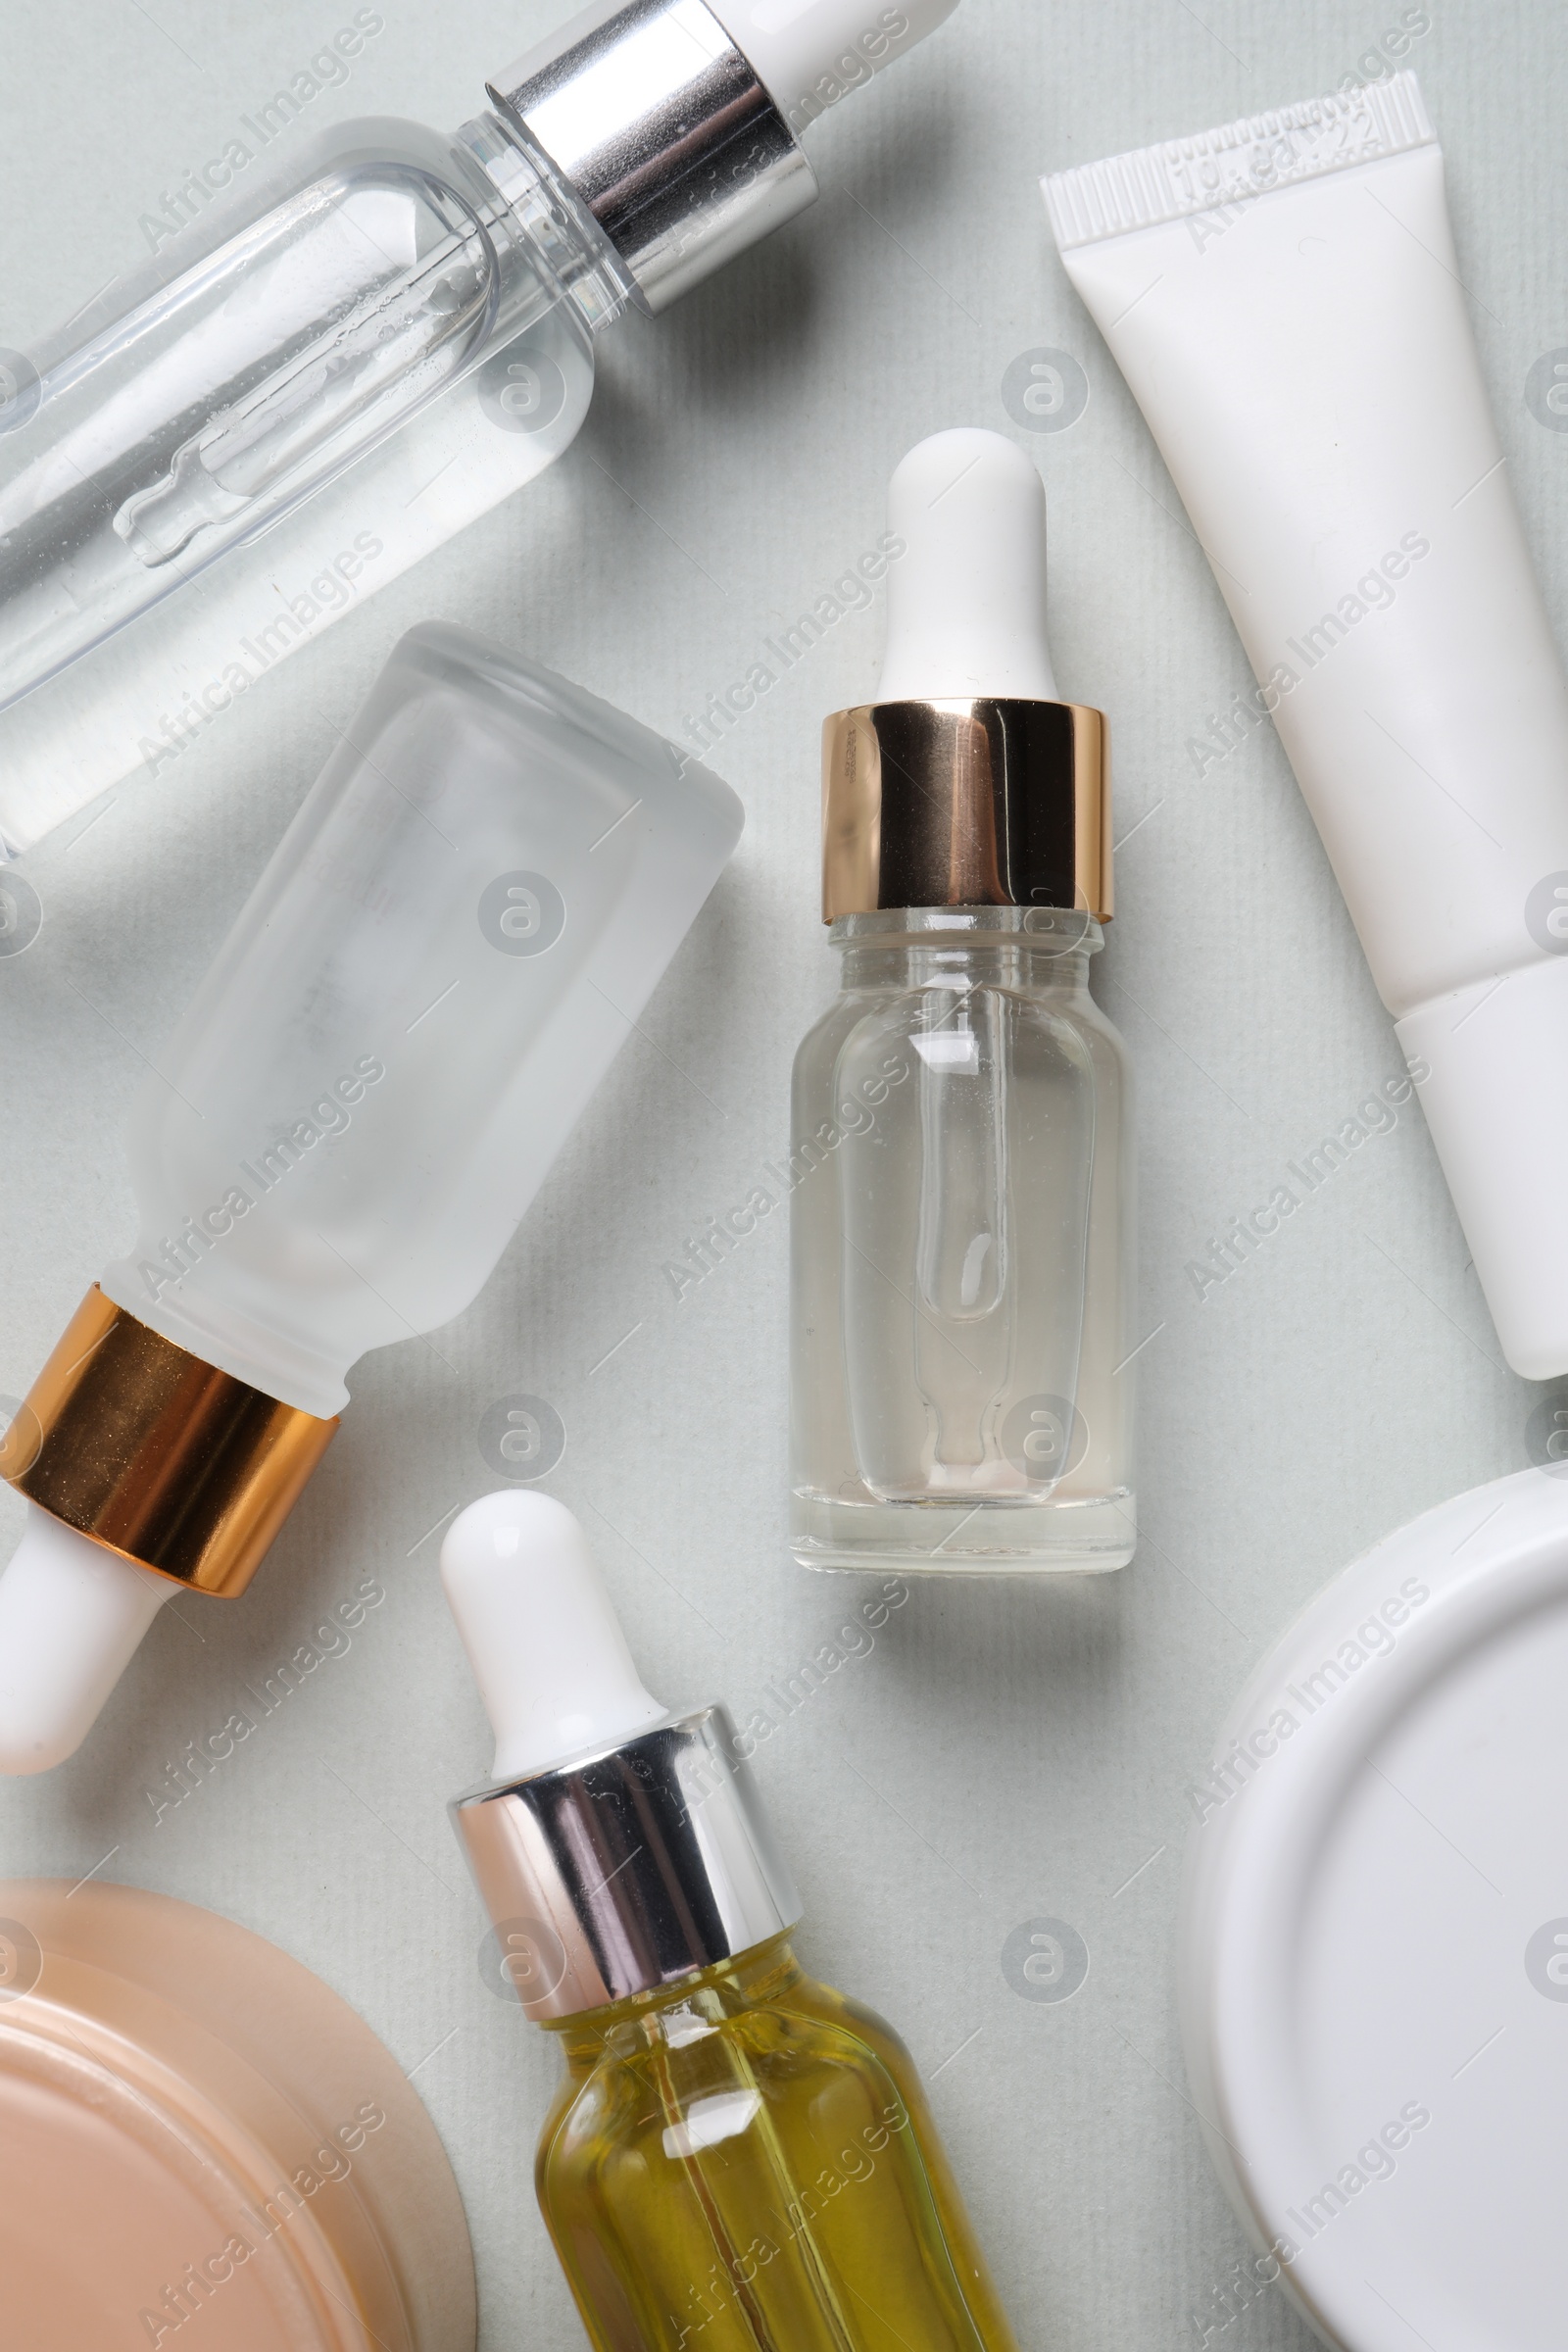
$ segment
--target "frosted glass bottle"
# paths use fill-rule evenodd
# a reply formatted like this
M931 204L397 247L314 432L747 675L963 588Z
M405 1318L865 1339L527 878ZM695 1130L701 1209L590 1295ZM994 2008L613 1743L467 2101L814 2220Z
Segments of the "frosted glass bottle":
M134 1107L127 1140L141 1215L136 1246L102 1278L105 1295L180 1346L317 1416L342 1411L347 1369L367 1350L450 1321L479 1290L734 847L743 821L737 797L688 754L563 680L441 624L407 634L280 844Z
M1102 713L1058 698L1047 644L1045 494L1029 458L1000 435L960 429L935 435L905 458L891 481L888 645L876 702L838 713L825 729L823 913L843 961L842 994L798 1052L792 1108L792 1548L805 1566L944 1574L1082 1572L1125 1565L1137 1539L1132 1468L1134 1255L1131 1075L1125 1049L1087 986L1112 904L1108 743Z
M1017 2352L909 2053L885 2022L803 1972L787 1939L802 1906L749 1768L756 1742L718 1705L673 1714L644 1689L579 1523L551 1495L512 1489L469 1505L443 1539L442 1579L497 1738L493 1778L456 1802L451 1817L492 1923L488 1982L560 2037L566 2073L541 2133L534 2177L540 2205L595 2352Z
M797 134L818 114L941 24L956 0L917 0L868 13L858 0L598 0L487 84L491 105L449 134L384 119L350 123L310 144L286 177L228 165L225 196L188 221L150 268L96 301L33 356L0 350L0 858L17 855L127 774L160 771L299 646L545 467L575 436L593 394L593 337L632 306L655 313L813 199L817 184ZM363 8L335 45L383 27L377 11Z
M89 1293L0 1445L0 1471L36 1508L0 1585L0 1770L41 1770L74 1748L157 1609L179 1585L225 1595L243 1591L336 1427L360 1354L449 1321L476 1295L734 848L743 820L735 794L684 752L568 682L444 625L407 635L293 821L133 1106L126 1144L140 1215L136 1242Z

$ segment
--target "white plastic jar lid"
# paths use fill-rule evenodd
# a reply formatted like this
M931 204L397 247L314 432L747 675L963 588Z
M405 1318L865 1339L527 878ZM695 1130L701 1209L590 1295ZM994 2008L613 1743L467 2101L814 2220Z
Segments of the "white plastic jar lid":
M1332 1581L1265 1658L1238 1702L1193 1802L1199 1814L1184 1892L1179 1992L1189 2076L1221 2180L1273 2275L1330 2344L1366 2352L1561 2352L1565 2329L1561 2252L1568 2157L1568 1466L1525 1471L1460 1496L1398 1531Z

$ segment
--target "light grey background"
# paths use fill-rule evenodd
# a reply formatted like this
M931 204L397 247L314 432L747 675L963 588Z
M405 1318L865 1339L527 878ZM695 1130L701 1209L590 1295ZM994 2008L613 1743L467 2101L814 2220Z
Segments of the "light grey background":
M580 442L552 474L296 656L85 836L26 861L47 912L36 946L0 965L4 1292L0 1390L20 1396L82 1291L133 1229L119 1131L129 1097L327 751L403 627L438 615L519 647L672 734L878 534L886 474L920 435L960 422L1013 431L1042 467L1052 501L1054 655L1064 690L1110 712L1116 752L1119 913L1096 984L1142 1072L1142 1548L1120 1577L1054 1589L929 1583L762 1752L760 1771L806 1891L808 1964L884 2010L911 2040L1026 2352L1132 2345L1299 2346L1308 2337L1272 2288L1228 2321L1214 2294L1246 2248L1206 2163L1177 2047L1171 1948L1189 1781L1249 1664L1326 1575L1412 1513L1524 1461L1535 1391L1505 1370L1416 1107L1367 1144L1242 1273L1199 1301L1184 1264L1400 1064L1338 893L1271 730L1199 777L1187 746L1249 674L1214 585L1138 415L1054 259L1037 173L1332 88L1404 14L1402 1L966 0L943 34L819 126L822 203L657 325L631 319L602 339L600 398ZM167 1610L81 1756L46 1780L0 1786L5 1870L121 1878L217 1907L288 1947L354 2002L416 2077L456 2166L477 2245L485 2351L581 2341L530 2191L533 2137L556 2076L555 2048L479 1984L481 1926L441 1809L489 1760L484 1726L435 1583L435 1522L495 1483L475 1446L485 1408L512 1390L548 1398L568 1434L550 1487L587 1519L652 1688L672 1701L753 1703L844 1623L861 1588L806 1576L785 1552L786 1234L776 1218L678 1305L661 1267L784 1146L789 1057L836 977L815 914L818 722L873 686L878 622L849 616L734 731L717 763L749 807L742 850L486 1293L455 1327L365 1361L342 1436L248 1598ZM0 342L19 348L146 251L137 219L353 15L351 1L9 0L0 124ZM1530 365L1568 339L1567 17L1555 6L1439 0L1411 53L1445 142L1471 308L1518 494L1559 630L1568 624L1568 442L1525 409ZM387 26L313 119L380 111L455 125L481 102L483 75L553 24L554 0L381 0ZM198 1792L155 1822L148 1790L368 1572L388 1599ZM1024 2001L1002 1972L1006 1937L1041 1915L1065 1920L1089 1948L1088 1981L1064 2005ZM1069 431L1024 432L1001 400L1008 363L1042 345L1077 355L1092 392ZM20 1533L22 1505L3 1497L0 1551Z

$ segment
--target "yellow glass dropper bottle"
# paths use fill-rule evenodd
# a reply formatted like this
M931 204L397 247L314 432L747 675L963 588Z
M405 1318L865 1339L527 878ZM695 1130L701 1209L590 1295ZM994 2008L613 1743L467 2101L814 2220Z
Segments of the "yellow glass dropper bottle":
M541 2137L535 2177L541 2208L592 2342L605 2352L1016 2352L906 2049L878 2017L804 1974L787 1941L802 1909L725 1709L671 1715L643 1689L602 1579L572 1513L548 1496L511 1489L469 1506L443 1544L442 1578L499 1741L493 1778L453 1805L454 1824L494 1926L498 1959L528 2015L561 2034L567 2071Z

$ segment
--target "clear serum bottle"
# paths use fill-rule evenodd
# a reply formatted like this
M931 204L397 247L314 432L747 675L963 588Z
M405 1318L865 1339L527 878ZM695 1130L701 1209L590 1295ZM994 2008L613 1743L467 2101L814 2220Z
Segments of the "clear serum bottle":
M348 123L323 136L283 179L255 174L168 246L143 280L121 284L32 356L0 353L0 857L19 854L138 765L152 771L307 637L543 470L572 441L593 397L595 337L631 309L654 315L812 201L818 186L799 133L942 23L956 0L598 0L487 82L488 104L452 133L384 119Z
M539 2141L535 2182L543 2214L595 2352L991 2352L1017 2350L984 2265L908 2051L879 2018L805 1974L789 1944L801 1906L745 1760L750 1748L722 1706L672 1715L644 1690L577 1521L549 1495L512 1489L472 1504L451 1527L441 1551L444 1586L499 1740L493 1778L453 1805L455 1829L492 1921L496 1981L560 2040L564 2074Z
M799 1048L792 1104L792 1549L805 1566L914 1573L1041 1573L1111 1570L1131 1559L1136 1530L1132 1460L1133 1151L1130 1069L1123 1042L1090 996L1087 976L1112 909L1107 728L1101 712L1058 699L1046 637L1045 491L1027 457L1000 435L960 430L935 435L905 458L890 485L889 526L908 551L889 571L888 644L877 701L829 719L824 746L824 918L842 961L842 994Z

